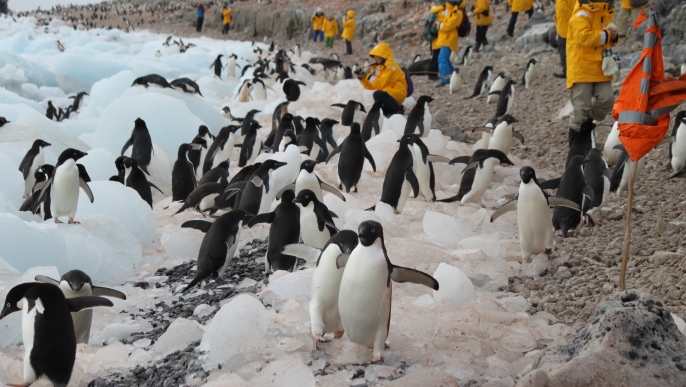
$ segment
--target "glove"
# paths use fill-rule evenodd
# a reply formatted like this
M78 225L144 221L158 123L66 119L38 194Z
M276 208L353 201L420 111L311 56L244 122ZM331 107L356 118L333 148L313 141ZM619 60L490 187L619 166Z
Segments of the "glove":
M605 76L610 76L614 78L619 70L616 62L611 50L605 50L603 53L602 69Z
M359 71L355 73L356 77L360 80L365 79L368 73L364 71Z

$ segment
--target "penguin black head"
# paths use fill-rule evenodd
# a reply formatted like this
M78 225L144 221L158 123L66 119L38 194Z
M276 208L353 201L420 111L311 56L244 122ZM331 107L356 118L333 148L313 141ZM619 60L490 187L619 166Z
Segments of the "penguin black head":
M84 272L80 270L71 270L63 275L59 282L66 281L70 287L75 293L81 290L83 286L87 283L92 287L92 281L90 277Z
M0 127L4 126L6 124L11 122L9 121L4 117L0 117Z
M567 165L567 168L578 168L583 166L585 162L586 159L587 158L581 155L576 155L572 157Z
M537 64L537 60L533 58L532 59L531 58L527 64L527 68L532 65L533 65Z
M211 138L212 136L212 135L206 125L200 125L198 129L198 136L202 137L206 135L209 135Z
M135 159L129 157L125 157L125 158L123 161L123 166L126 168L130 168L134 169L138 167L137 162Z
M231 111L229 106L224 106L221 110L226 114L231 114Z
M675 120L677 122L679 122L685 125L686 125L686 110L685 110L677 113ZM2 118L3 117L0 117L0 122Z
M17 285L10 290L7 295L4 302L2 311L0 311L0 319L4 318L10 314L21 310L18 304L20 300L24 299L24 294L33 286L38 284L34 282L30 282Z
M529 182L533 179L536 184L538 184L537 181L535 172L533 168L529 166L525 166L520 169L520 179L521 177L523 183L525 184L529 184Z
M303 207L307 207L311 202L318 202L318 200L314 192L308 189L303 189L305 190L301 190L293 202L301 204Z
M124 164L124 160L128 158L127 156L120 156L115 159L115 166L118 171L122 171L125 169Z
M287 165L287 163L271 159L268 159L262 163L262 166L268 169L275 170L283 166Z
M358 134L361 133L361 128L359 123L354 122L350 127L351 129L351 134L354 133Z
M379 237L383 242L383 229L380 223L375 221L369 220L361 223L358 229L359 239L360 243L364 246L371 246Z
M83 157L87 155L87 153L72 148L68 148L61 153L58 159L58 164L62 164L63 163L67 160L69 159L78 160Z
M293 115L290 113L286 113L282 115L281 120L282 121L286 120L288 122L293 120Z
M349 254L356 247L359 242L358 235L354 231L350 230L342 230L332 236L329 242L337 245L342 253Z
M288 143L286 143L285 147L289 146L290 145L297 145L297 139L295 134L292 129L288 129L284 131L283 136L283 140L284 142L287 138L288 139Z
M317 164L317 161L313 160L306 160L302 162L300 166L300 170L305 170L309 173L312 173L316 164Z
M140 118L137 118L135 121L135 128L147 128L146 124L144 120Z
M284 191L281 194L281 203L292 203L295 198L295 194L293 190L289 189Z
M34 176L37 182L47 181L48 177L51 176L54 170L54 166L50 164L44 164L37 168L34 173Z
M52 145L44 140L38 139L34 141L33 146L34 147L38 147L42 148L47 147Z
M434 99L430 96L427 95L423 95L419 97L417 101L417 104L425 103L429 103L433 101Z
M511 124L515 122L518 122L516 118L509 114L506 114L501 117L501 122L506 122L509 124Z
M262 127L257 121L253 120L251 123L250 129L252 130L256 130Z
M414 144L415 141L418 136L415 134L407 133L409 134L405 134L397 141L401 143L401 145L410 145Z

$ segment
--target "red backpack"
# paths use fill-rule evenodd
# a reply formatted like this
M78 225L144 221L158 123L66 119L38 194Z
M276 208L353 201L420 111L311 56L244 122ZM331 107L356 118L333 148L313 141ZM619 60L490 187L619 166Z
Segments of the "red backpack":
M460 37L465 37L469 36L471 29L471 24L468 17L466 12L462 11L463 15L463 19L461 23L458 27L457 30L459 38Z

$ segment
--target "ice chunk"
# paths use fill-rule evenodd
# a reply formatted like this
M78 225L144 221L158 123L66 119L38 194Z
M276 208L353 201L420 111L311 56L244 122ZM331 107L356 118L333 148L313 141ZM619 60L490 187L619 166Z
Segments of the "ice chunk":
M213 312L215 308L214 307L207 304L199 304L194 310L193 315L199 318L203 318L203 317L207 316Z
M109 180L110 176L117 175L117 170L114 163L117 156L105 148L90 149L87 155L82 158L78 162L86 167L87 172L93 181L100 180Z
M151 344L152 340L148 338L143 338L145 339L139 339L132 343L135 348L146 348Z
M257 386L315 386L315 378L312 372L303 361L301 357L297 355L293 355L275 361L268 364L261 372L251 379L250 384Z
M476 298L475 290L473 285L469 278L460 269L441 262L434 274L434 278L439 282L439 290L433 292L437 300L448 299L460 306L464 305L472 300Z
M468 228L457 221L454 217L436 212L432 211L426 211L423 220L423 228L425 233L434 241L442 247L455 246L463 239L471 234Z
M105 340L110 340L108 339L114 338L117 340L121 340L128 337L133 333L137 332L141 332L143 330L143 326L133 321L130 321L126 323L115 323L110 325L105 328L102 335Z
M479 249L483 251L487 256L492 257L498 257L500 254L500 241L497 234L482 234L462 239L458 244L459 249Z
M156 352L166 355L177 350L183 349L192 342L201 339L204 332L203 326L194 321L182 318L176 318L169 326L165 332L155 343L153 347Z
M253 384L247 382L235 373L225 373L214 379L212 379L214 374L211 375L207 383L202 386L204 387L224 387L228 386L237 387L249 387Z
M271 280L269 284L269 288L280 297L290 299L309 298L310 296L312 276L315 269L307 269L305 270L301 270L281 276L275 280Z
M343 228L344 229L352 230L356 231L361 223L367 220L373 220L381 223L381 218L374 212L366 211L358 209L350 209L345 212L345 216L346 222Z
M240 352L257 350L266 346L264 336L267 330L268 316L262 303L253 296L246 294L240 294L232 299L219 310L208 325L204 334L199 349L209 352L208 359L213 363L223 363Z
M171 227L167 226L159 239L166 252L170 257L191 258L196 258L198 254L199 248L203 238L205 235L197 230L186 228L182 228L175 226Z

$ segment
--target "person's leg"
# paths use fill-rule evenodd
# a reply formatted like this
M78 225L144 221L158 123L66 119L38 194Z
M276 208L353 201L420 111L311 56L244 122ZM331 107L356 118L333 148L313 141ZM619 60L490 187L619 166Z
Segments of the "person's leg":
M312 33L312 38L314 42L316 42L317 32L317 30L313 30Z
M561 74L552 74L556 77L561 78L566 78L567 63L566 62L566 39L558 35L557 38L557 47L560 58L562 70Z
M528 10L525 12L527 13L529 20L533 15L534 11L534 7L533 6Z
M511 12L511 17L508 24L507 30L507 34L511 37L513 37L518 14L517 12Z
M438 60L440 49L434 49L436 50L432 50L432 55L431 60L429 66L429 71L435 73L435 75L431 75L429 76L429 80L439 80L438 73Z
M574 109L570 115L569 124L569 138L570 144L579 131L582 124L590 118L591 108L591 100L593 96L593 83L575 83L570 90L570 98Z
M619 12L617 16L617 22L618 32L620 39L626 37L627 32L628 28L628 22L631 12L631 10L623 8L620 8Z
M593 88L592 95L596 98L590 108L589 117L598 122L602 121L611 112L614 105L615 99L614 93L611 81L604 82L592 83Z
M202 30L204 19L205 18L199 18L198 23L198 31L196 32L201 32Z
M229 28L229 24L228 23L223 25L222 34L227 34Z
M475 43L474 48L474 52L479 52L480 47L482 43L483 26L476 26Z
M352 50L352 45L351 41L346 39L345 41L346 43L346 54L351 55L352 55L353 51Z
M402 110L400 106L387 92L378 90L373 93L374 101L380 104L384 115L389 116L395 114L401 114Z
M323 30L319 30L319 36L320 42L324 40L324 34Z
M442 84L447 84L450 80L450 76L452 75L453 67L450 61L451 50L448 46L444 46L440 48L438 62L439 72L439 76Z

